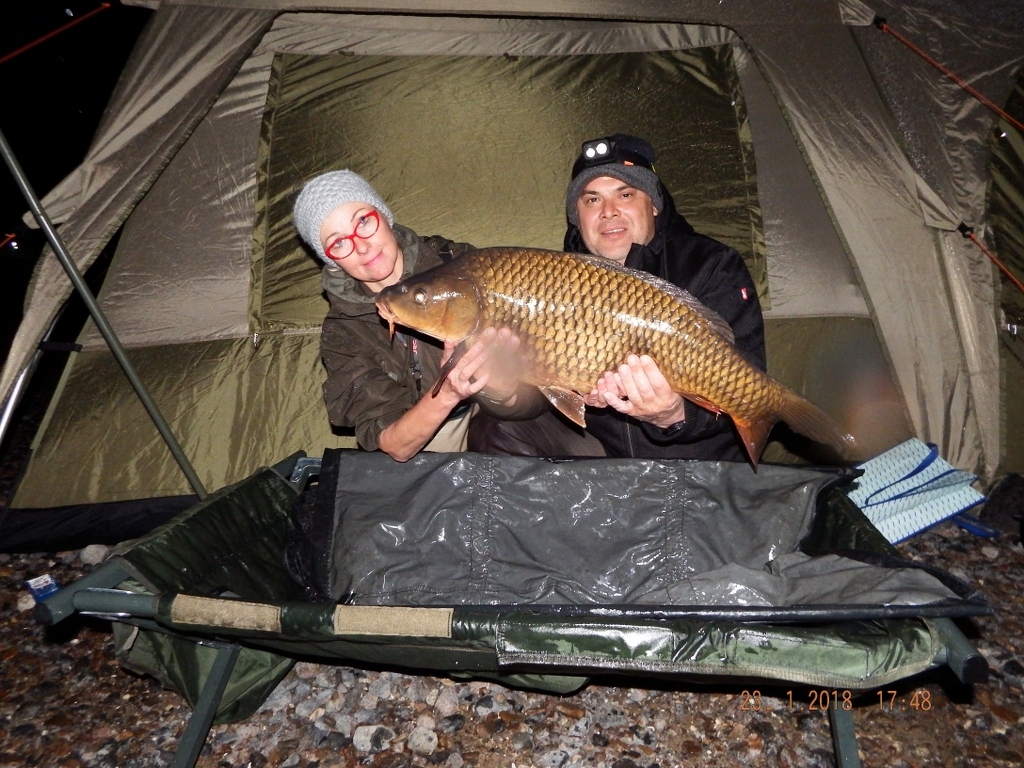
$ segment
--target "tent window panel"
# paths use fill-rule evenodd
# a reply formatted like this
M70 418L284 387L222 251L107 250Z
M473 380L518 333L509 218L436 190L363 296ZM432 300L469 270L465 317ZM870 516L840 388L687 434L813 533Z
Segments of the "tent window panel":
M318 327L326 310L319 283L320 265L300 241L291 222L291 209L304 181L326 170L350 168L364 175L390 205L398 222L423 235L437 234L479 246L514 245L561 249L565 226L564 195L570 168L583 140L619 131L646 136L659 151L658 170L683 214L700 231L736 247L744 256L764 294L767 285L753 155L731 47L724 45L678 51L570 56L319 56L277 54L262 132L250 316L256 332Z
M1019 279L1024 280L1024 135L1003 120L997 120L989 141L990 157L990 183L988 191L987 212L996 253L1011 272ZM1024 386L1024 342L1019 331L1016 335L1002 328L999 332L1001 362L1003 371L1002 394L1004 427L1003 456L998 474L1024 469L1024 442L1018 438L1024 430L1024 399L1020 394ZM1024 295L1004 276L1000 275L1002 322L1024 327ZM1017 120L1024 120L1024 70L1018 73L1016 82L1005 106L1006 111Z
M1002 261L1019 279L1024 280L1024 135L1005 121L997 120L989 142L990 156L990 182L988 198L988 217L991 224L994 244ZM1001 306L1009 323L1024 324L1024 295L1004 277L1002 277ZM1024 71L1021 71L1006 105L1007 112L1019 120L1024 120Z

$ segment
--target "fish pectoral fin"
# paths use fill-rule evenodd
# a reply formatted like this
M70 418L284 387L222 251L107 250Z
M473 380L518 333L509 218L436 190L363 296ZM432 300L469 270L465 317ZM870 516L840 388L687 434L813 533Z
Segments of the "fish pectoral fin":
M586 427L585 414L585 405L583 397L574 391L559 387L549 386L539 386L540 390L556 409L580 427Z
M691 393L681 393L681 396L697 405L718 415L720 415L725 412L721 408L705 398L699 395Z
M775 416L770 415L755 422L744 423L734 419L734 423L755 469L758 464L769 434L772 428L778 420Z
M451 356L443 366L439 372L438 378L432 390L432 398L437 396L444 381L459 361L465 354L468 348L468 343L464 341L456 346Z

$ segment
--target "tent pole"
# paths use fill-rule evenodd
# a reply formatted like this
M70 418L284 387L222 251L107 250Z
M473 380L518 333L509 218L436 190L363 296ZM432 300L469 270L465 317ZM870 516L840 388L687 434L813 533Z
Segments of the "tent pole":
M2 445L12 421L14 412L19 404L22 396L43 355L42 345L49 341L59 319L59 313L50 325L30 360L18 376L0 415L0 445Z
M121 344L48 217L24 174L4 136L0 130L0 151L31 210L75 288L87 306L92 318L174 457L200 500L205 499L208 494L163 417L127 357Z
M30 361L18 376L0 415L0 444L2 444L16 408L19 403L24 388L42 356L42 351L37 349Z

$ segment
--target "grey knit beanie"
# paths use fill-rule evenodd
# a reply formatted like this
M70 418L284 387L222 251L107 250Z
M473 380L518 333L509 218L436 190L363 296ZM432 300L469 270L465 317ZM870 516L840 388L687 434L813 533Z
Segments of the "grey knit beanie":
M320 237L321 228L326 218L338 207L355 201L370 205L386 218L390 225L394 225L394 216L387 205L366 180L354 172L346 169L326 173L316 177L305 184L296 201L293 211L293 221L301 237L326 264L334 264L324 252Z
M581 152L574 165L574 174L568 186L565 201L567 219L578 228L579 222L576 205L586 185L595 178L605 176L618 179L629 185L646 193L651 199L657 212L664 210L660 179L652 169L656 156L653 146L643 139L625 134L615 134L602 141L612 146L606 161L593 164L585 159L585 153ZM585 142L584 148L595 142ZM645 167L638 163L644 163L652 168Z

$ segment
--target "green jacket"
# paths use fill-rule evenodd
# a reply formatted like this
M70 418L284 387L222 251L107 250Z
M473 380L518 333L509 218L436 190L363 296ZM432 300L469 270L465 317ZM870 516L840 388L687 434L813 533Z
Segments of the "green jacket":
M374 294L362 283L350 277L342 269L324 266L321 282L331 306L322 326L321 356L328 374L323 389L330 422L335 426L354 428L358 444L366 450L377 450L381 432L415 404L433 385L439 374L442 349L438 343L421 337L415 340L419 359L420 379L414 373L413 338L397 333L393 341L389 338L387 325L377 313ZM408 228L394 224L394 233L404 258L404 278L443 263L439 253L445 251L456 257L471 250L472 246L438 237L421 238Z

